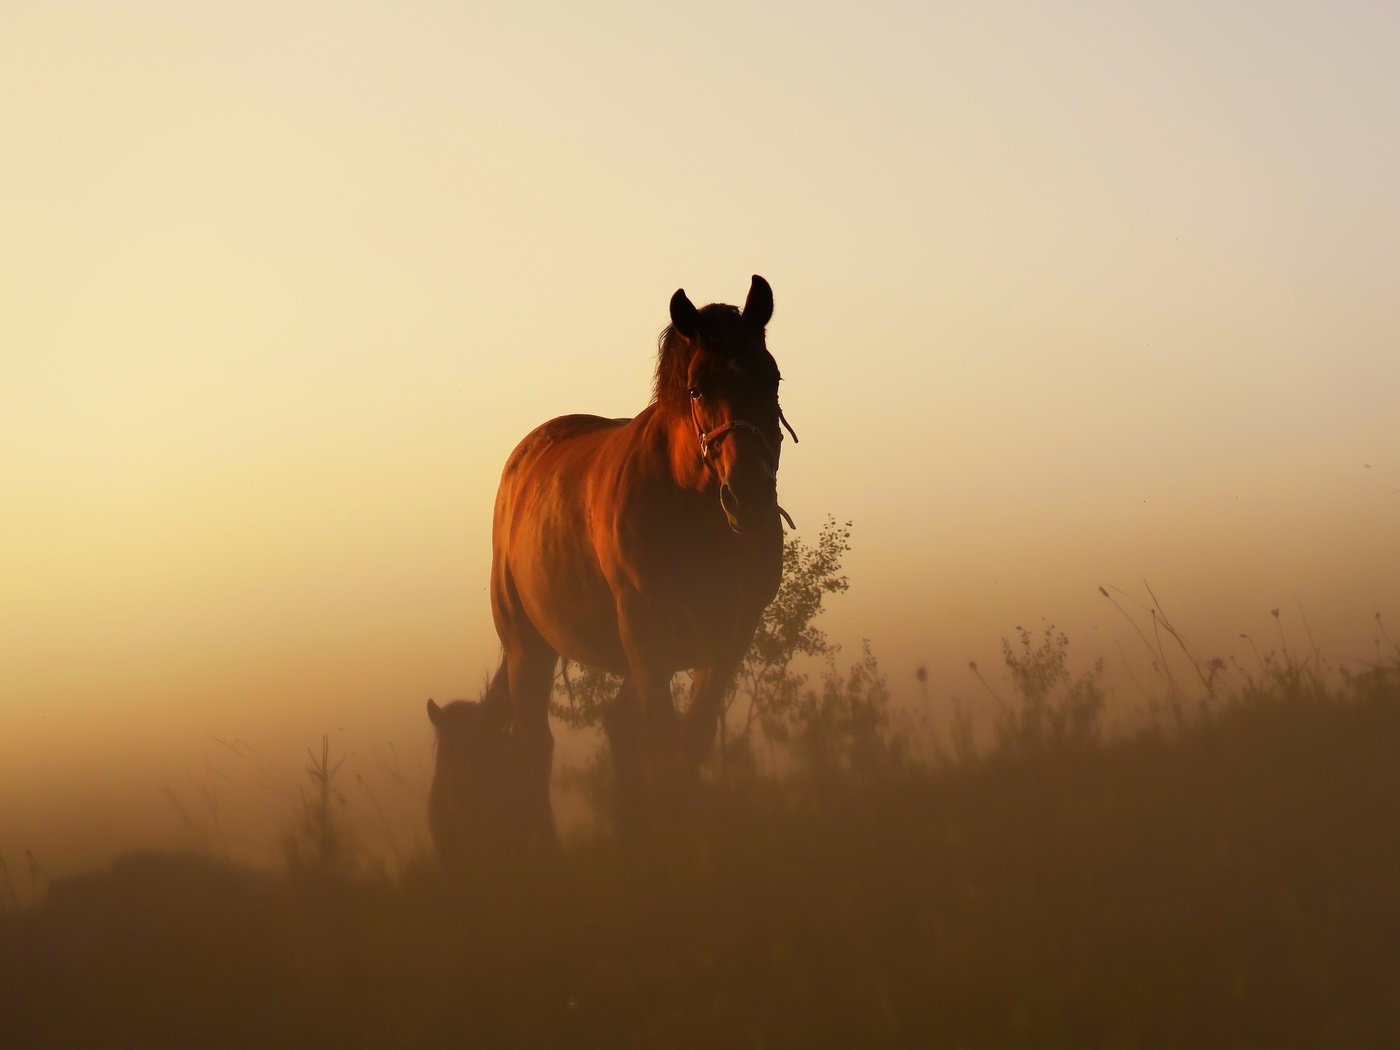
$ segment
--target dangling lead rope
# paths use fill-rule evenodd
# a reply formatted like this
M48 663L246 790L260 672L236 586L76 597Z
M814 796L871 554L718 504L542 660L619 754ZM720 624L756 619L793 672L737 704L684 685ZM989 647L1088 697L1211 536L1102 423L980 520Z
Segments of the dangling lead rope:
M799 442L798 436L793 428L786 418L780 406L779 409L779 416L781 424L783 425L791 436L795 444Z
M782 425L788 432L792 438L794 444L799 443L799 439L794 429L786 418L780 406L779 409L779 418ZM790 514L778 504L777 511L786 522L790 531L796 531L795 523Z

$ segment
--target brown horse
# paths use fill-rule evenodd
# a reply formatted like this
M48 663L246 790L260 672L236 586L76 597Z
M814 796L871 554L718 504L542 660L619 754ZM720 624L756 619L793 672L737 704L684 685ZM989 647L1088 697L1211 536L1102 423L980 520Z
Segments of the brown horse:
M622 795L651 792L662 778L657 770L696 768L712 744L723 697L781 578L783 540L775 485L784 420L778 403L779 369L766 347L765 329L773 310L772 292L764 278L754 275L744 308L714 303L698 310L680 289L670 300L670 323L660 335L653 401L632 420L572 414L548 421L524 437L505 464L495 506L490 596L504 656L481 705L507 723L520 795L510 804L529 837L554 835L548 790L553 748L547 709L560 656L621 674L625 682L605 721ZM686 668L694 671L687 714L678 719L670 696L671 675Z

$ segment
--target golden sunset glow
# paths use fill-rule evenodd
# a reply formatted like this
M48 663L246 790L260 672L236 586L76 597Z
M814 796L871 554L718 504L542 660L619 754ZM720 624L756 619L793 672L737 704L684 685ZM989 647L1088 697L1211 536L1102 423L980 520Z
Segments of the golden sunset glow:
M833 601L824 627L850 649L868 636L900 700L915 701L914 667L927 665L935 704L977 692L965 669L1020 624L1049 619L1071 633L1079 658L1116 660L1131 631L1097 589L1153 590L1202 652L1234 653L1240 636L1305 630L1336 661L1369 656L1377 610L1400 619L1400 140L1393 132L1400 16L1386 4L996 5L169 3L6 5L0 27L0 852L32 847L57 869L141 837L177 840L182 829L161 794L215 772L233 810L277 805L227 743L241 740L297 775L304 747L325 733L369 768L389 753L421 782L432 752L423 699L475 696L498 654L486 596L491 506L503 459L528 429L559 413L632 416L648 401L657 335L677 286L697 303L742 302L752 273L770 280L777 305L767 341L783 372L782 405L802 439L783 451L780 500L808 536L828 514L854 522L850 593ZM228 817L232 853L260 858L254 822Z

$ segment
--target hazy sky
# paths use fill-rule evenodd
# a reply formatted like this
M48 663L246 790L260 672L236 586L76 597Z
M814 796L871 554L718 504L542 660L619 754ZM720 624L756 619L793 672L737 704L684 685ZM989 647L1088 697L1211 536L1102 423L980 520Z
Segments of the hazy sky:
M440 3L11 3L0 9L0 854L23 848L39 787L84 800L63 771L88 768L87 793L108 793L107 769L149 794L204 754L211 736L301 746L326 731L428 753L423 698L472 695L496 656L485 590L490 506L503 457L530 427L560 412L632 415L647 402L656 336L678 285L698 303L741 300L755 271L776 291L769 342L785 374L784 405L802 440L785 450L780 497L808 537L828 513L855 521L852 586L828 624L848 644L866 634L899 689L926 660L940 696L967 691L966 660L994 663L999 637L1045 616L1069 628L1079 659L1116 658L1133 636L1096 587L1153 588L1178 624L1213 653L1306 616L1326 653L1365 656L1378 609L1400 622L1400 142L1400 8L1392 3Z

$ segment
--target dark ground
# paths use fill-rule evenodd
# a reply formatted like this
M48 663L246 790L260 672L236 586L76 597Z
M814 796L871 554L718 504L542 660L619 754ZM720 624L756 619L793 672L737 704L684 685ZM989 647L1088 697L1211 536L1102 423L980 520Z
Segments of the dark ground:
M977 761L931 767L889 761L855 774L715 790L678 832L640 846L602 839L569 850L557 865L441 878L427 862L394 878L259 874L190 855L131 854L104 871L57 882L41 906L0 914L0 1043L3 1047L582 1045L611 1046L1266 1047L1400 1047L1400 696L1394 676L1343 700L1268 696L1227 705L1192 728L1086 747L1002 750Z

